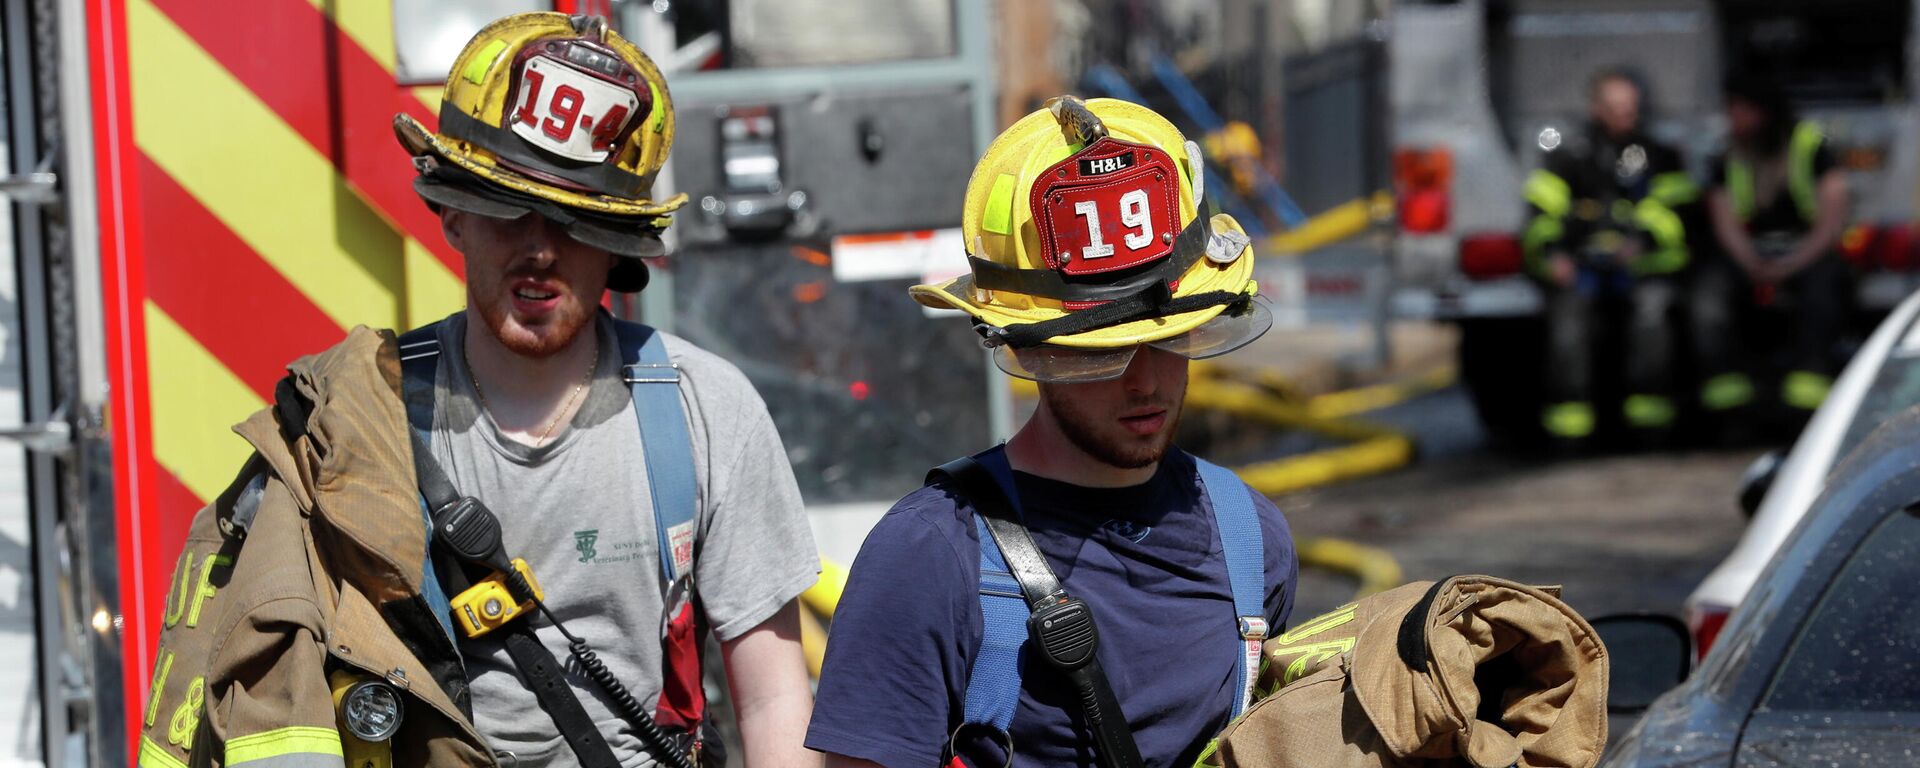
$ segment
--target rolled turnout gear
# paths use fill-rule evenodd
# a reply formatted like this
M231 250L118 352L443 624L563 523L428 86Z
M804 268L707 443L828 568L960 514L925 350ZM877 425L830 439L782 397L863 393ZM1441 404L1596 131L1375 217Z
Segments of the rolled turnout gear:
M1273 767L1352 768L1392 766L1593 766L1607 742L1608 656L1595 631L1574 611L1547 591L1488 576L1455 576L1439 582L1418 582L1374 595L1307 622L1265 643L1266 662L1255 694L1263 697L1213 741L1195 768Z
M1061 96L1017 122L993 141L969 181L962 227L972 273L943 283L913 286L911 293L922 305L968 312L1001 369L1012 375L1042 381L1096 381L1120 376L1139 345L1151 345L1195 359L1225 354L1257 338L1271 326L1271 313L1255 296L1250 239L1229 215L1202 216L1203 169L1200 150L1159 114L1125 101Z
M653 185L673 143L674 113L662 74L638 48L607 28L603 19L554 13L526 13L505 17L479 31L456 58L443 92L437 133L404 113L394 117L395 134L420 171L414 188L430 204L504 220L537 213L557 222L576 240L631 258L618 261L609 288L637 292L646 282L645 266L637 258L661 255L658 234L686 199L684 194L662 201L653 199Z

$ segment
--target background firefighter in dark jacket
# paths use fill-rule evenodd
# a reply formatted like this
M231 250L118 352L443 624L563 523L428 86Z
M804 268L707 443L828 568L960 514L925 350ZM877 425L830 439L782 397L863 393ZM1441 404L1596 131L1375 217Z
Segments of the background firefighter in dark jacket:
M1624 71L1603 71L1589 82L1591 123L1584 137L1547 153L1541 169L1534 171L1524 187L1531 216L1523 236L1528 270L1546 288L1548 325L1542 425L1549 437L1572 445L1587 441L1595 431L1594 385L1596 366L1614 363L1595 359L1595 337L1607 305L1623 301L1628 308L1623 347L1625 397L1621 403L1623 423L1646 439L1656 441L1669 432L1676 415L1673 359L1676 346L1669 317L1679 294L1678 278L1690 260L1680 208L1699 196L1676 151L1652 140L1640 131L1641 86Z
M1735 76L1727 81L1725 90L1729 137L1727 154L1714 163L1713 186L1707 198L1713 229L1726 259L1706 266L1698 279L1703 322L1697 350L1704 374L1701 401L1707 412L1722 415L1723 428L1753 422L1740 414L1760 397L1783 404L1799 424L1824 400L1839 362L1831 344L1842 332L1849 306L1849 273L1835 252L1849 213L1846 180L1816 125L1799 120L1779 84L1757 76ZM1777 374L1778 387L1762 390L1754 384L1757 375L1772 385ZM1762 311L1777 314L1779 323L1760 323ZM1763 333L1744 332L1765 325Z

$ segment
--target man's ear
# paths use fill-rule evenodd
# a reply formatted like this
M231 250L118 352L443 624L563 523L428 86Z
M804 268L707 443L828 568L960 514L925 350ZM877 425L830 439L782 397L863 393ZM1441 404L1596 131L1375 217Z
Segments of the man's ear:
M463 242L463 229L465 213L442 205L439 210L443 234L448 243L457 251L464 253L466 249Z

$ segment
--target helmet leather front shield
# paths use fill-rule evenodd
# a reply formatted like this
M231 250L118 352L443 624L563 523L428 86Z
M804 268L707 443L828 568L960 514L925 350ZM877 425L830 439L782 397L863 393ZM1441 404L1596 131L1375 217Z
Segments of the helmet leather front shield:
M1015 377L1046 383L1088 383L1115 379L1124 374L1139 345L1108 348L1080 348L1043 344L1029 347L998 346L992 349L994 363L1004 372ZM1193 360L1205 359L1230 353L1259 338L1272 327L1272 314L1263 299L1251 298L1242 305L1228 309L1187 333L1144 344Z

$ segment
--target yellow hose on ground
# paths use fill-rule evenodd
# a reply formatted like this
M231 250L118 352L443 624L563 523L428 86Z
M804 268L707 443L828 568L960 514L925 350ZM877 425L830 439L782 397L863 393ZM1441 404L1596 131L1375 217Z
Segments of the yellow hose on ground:
M1312 565L1353 575L1359 580L1360 585L1356 595L1356 599L1388 590L1404 582L1403 572L1396 560L1386 551L1337 538L1320 537L1296 540L1296 551L1302 565Z

